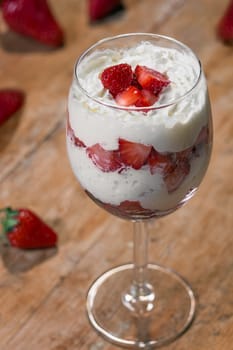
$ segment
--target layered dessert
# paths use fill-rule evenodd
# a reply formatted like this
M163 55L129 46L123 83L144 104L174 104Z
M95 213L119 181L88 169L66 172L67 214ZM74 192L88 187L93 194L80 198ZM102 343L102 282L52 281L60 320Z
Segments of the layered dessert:
M84 189L93 200L115 215L131 219L140 219L164 215L173 211L193 195L201 181L208 166L211 148L211 140L210 109L205 79L195 55L188 49L182 51L175 48L160 47L148 41L142 41L136 44L122 48L107 48L91 50L87 55L83 56L76 67L75 76L69 94L67 128L67 148L73 171Z

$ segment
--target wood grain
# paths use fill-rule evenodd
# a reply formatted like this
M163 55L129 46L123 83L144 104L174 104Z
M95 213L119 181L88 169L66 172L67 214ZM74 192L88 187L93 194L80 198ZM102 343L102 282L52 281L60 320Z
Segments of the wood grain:
M233 189L232 175L233 171L233 85L232 80L233 48L220 42L216 36L215 29L220 16L226 8L227 0L212 0L194 1L175 0L165 1L144 0L125 1L126 10L111 19L95 24L90 24L87 15L87 4L85 0L50 0L51 5L66 34L66 44L62 49L52 50L9 31L0 17L0 77L1 87L21 87L26 93L26 102L22 112L0 128L0 206L30 207L45 219L59 234L59 248L46 251L26 252L11 248L1 247L0 276L0 350L112 350L117 348L101 339L90 327L85 315L85 305L86 291L93 280L105 270L118 264L131 261L132 251L132 237L130 224L107 214L86 197L71 171L66 154L64 130L68 89L71 82L74 62L84 49L102 37L128 32L154 32L175 37L193 48L200 58L207 76L214 120L214 146L210 167L197 195L184 207L168 217L150 225L150 260L169 266L177 270L189 280L198 296L198 312L192 327L180 339L164 348L171 350L228 350L233 349Z

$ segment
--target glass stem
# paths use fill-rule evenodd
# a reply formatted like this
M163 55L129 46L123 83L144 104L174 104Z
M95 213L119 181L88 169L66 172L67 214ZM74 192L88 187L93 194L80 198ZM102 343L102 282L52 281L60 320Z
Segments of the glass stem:
M148 233L147 228L145 223L141 221L133 222L134 228L134 263L133 272L132 283L128 290L122 295L122 300L125 306L135 314L141 317L147 315L154 307L155 293L153 287L149 284L148 279L148 271L147 267L148 263Z
M134 249L133 254L134 270L133 283L140 288L141 287L147 282L147 275L148 253L148 231L145 223L141 221L138 221L133 223L133 231Z

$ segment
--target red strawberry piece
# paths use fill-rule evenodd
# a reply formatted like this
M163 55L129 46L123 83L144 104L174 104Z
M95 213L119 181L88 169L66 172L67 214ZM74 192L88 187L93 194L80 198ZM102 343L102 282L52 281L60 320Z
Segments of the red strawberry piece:
M137 89L142 90L142 86L140 85L138 81L135 73L133 73L133 78L131 84L132 85L136 87Z
M158 100L158 96L157 96L150 91L144 89L140 91L141 93L140 97L139 98L135 103L135 106L140 107L147 107L152 105Z
M46 248L55 246L57 243L57 234L34 213L31 210L23 208L15 210L11 208L6 208L1 210L1 221L3 229L3 233L6 235L9 242L12 246L24 249Z
M197 146L202 143L208 143L209 135L209 131L208 126L204 126L204 128L203 126L196 140L195 145Z
M127 107L128 106L136 105L137 101L142 99L141 91L134 86L129 86L123 91L117 94L115 98L116 101L119 105Z
M76 136L75 135L74 131L71 126L70 123L69 118L67 118L67 134L70 138L71 141L75 146L80 147L86 147L83 141L82 141Z
M7 120L16 112L22 107L24 100L24 93L21 91L13 89L3 89L5 90L0 90L0 125L4 123Z
M98 144L96 144L92 146L87 148L87 153L89 157L92 161L98 168L104 172L108 172L115 171L120 168L122 167L122 165L121 160L120 160L118 151L112 151L106 150Z
M192 154L195 149L194 147L190 147L182 151L178 152L176 152L176 158L178 161L182 160L180 161L185 160L189 160L191 158Z
M113 210L114 215L118 215L124 218L129 218L134 216L138 216L149 215L151 216L155 214L155 210L153 210L147 209L142 207L139 201L126 200L122 202L121 201L120 205L116 207L115 214Z
M217 33L220 39L228 43L233 43L233 0L231 0L223 15L218 24L217 29Z
M144 209L141 205L139 201L134 201L126 200L122 202L121 202L119 206L118 207L121 211L135 213L139 213L144 211L148 211L149 210Z
M129 218L133 216L134 215L147 215L152 214L156 211L149 210L151 209L146 209L142 207L139 201L126 200L117 205L117 206L109 204L104 204L102 205L104 209L115 215L117 215L123 218Z
M109 90L109 91L114 97L119 93L126 89L131 84L133 77L133 72L130 65L123 63L124 64L120 64L106 68L102 73L100 77L101 80L104 87L105 88Z
M185 178L189 173L190 169L190 165L188 161L184 159L184 160L179 161L174 169L167 173L164 177L164 181L166 185L167 189L169 193L173 192L178 189L180 185L181 185Z
M36 40L50 46L55 47L59 46L63 44L64 37L63 32L58 23L53 15L47 2L47 0L3 0L2 6L2 10L3 16L9 27L14 31L20 34L31 37Z
M138 83L145 89L151 91L154 95L159 95L163 88L169 85L170 82L166 75L145 66L143 66L137 65L135 69L135 73Z
M116 10L122 7L122 1L120 0L89 0L89 10L88 8L90 20L93 21L101 19L112 13Z
M119 139L119 147L120 157L121 159L125 165L133 167L135 169L140 169L146 162L151 151L152 146L148 146L140 143L131 142L123 139Z
M162 154L158 152L153 148L152 149L148 159L148 163L150 168L150 171L152 175L157 172L159 172L163 174L163 176L173 171L175 167L174 161L172 160L172 156L169 154Z

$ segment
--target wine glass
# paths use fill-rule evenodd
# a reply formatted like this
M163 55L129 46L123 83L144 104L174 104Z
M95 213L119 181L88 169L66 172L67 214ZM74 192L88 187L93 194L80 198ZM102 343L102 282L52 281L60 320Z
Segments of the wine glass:
M173 212L187 202L195 193L205 174L210 158L212 143L212 125L211 112L206 83L200 62L190 48L173 38L147 33L132 33L104 39L93 45L82 54L75 65L74 76L69 95L67 125L67 146L70 163L76 177L89 197L98 205L117 217L129 220L133 223L134 244L133 263L115 267L104 273L91 285L87 297L87 311L90 323L106 340L123 347L145 349L159 346L175 339L186 331L194 317L196 304L194 294L188 283L172 269L148 262L148 241L147 225L151 218L157 219ZM115 101L114 97L103 87L100 77L104 69L110 66L128 63L134 68L138 65L156 68L166 74L170 82L153 105L147 106L123 106ZM141 150L145 158L142 165L137 163L137 155L141 156Z

